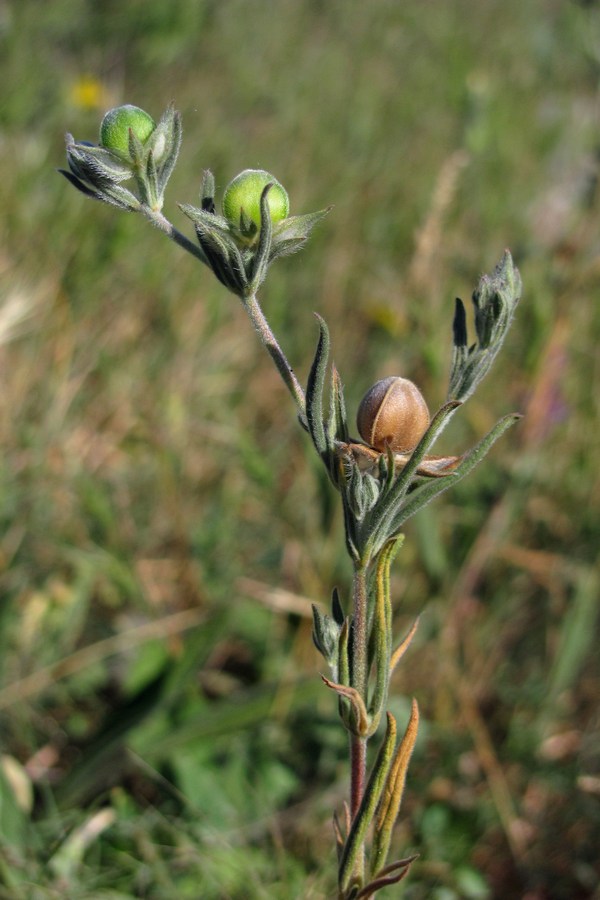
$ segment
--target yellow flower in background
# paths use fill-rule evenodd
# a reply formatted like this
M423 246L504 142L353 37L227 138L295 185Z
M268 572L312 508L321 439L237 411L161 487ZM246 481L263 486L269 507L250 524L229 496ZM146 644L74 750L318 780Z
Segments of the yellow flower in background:
M82 76L70 86L68 97L70 103L79 108L88 110L93 109L105 109L110 103L109 92L105 86L96 78L92 76Z

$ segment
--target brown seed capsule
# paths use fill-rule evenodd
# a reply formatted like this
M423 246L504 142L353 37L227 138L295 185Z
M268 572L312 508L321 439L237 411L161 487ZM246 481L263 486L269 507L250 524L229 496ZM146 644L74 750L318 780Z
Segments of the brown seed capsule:
M429 426L430 418L428 409L424 399L418 388L409 380L395 375L379 381L369 390L361 402L357 416L357 426L362 439L376 450L385 451L387 445L394 453L405 453L413 450Z

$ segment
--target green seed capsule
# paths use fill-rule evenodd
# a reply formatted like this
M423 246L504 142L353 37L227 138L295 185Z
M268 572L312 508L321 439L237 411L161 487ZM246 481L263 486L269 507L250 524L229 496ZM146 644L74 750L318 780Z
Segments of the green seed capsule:
M225 190L223 201L223 214L232 224L239 226L241 211L259 227L261 226L260 201L263 190L268 184L272 185L267 197L271 219L274 224L287 217L289 213L289 199L286 190L271 174L263 170L247 169L236 176L229 184Z
M109 110L105 115L100 126L100 144L105 148L124 157L129 157L129 129L131 129L141 143L145 142L156 128L156 124L150 115L143 110L135 106L128 104Z

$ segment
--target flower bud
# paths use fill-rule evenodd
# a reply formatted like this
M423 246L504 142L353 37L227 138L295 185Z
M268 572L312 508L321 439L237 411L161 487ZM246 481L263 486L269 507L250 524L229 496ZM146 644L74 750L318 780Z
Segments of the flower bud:
M150 115L143 110L135 106L128 104L109 110L105 115L100 126L100 145L106 149L123 157L129 158L129 132L130 128L142 144L146 142L156 127L156 124Z
M422 395L414 383L402 377L392 376L379 381L369 390L361 402L357 416L357 426L362 439L376 450L384 452L388 446L395 453L404 453L412 451L423 436L429 425L430 419L428 408Z
M263 170L246 169L235 177L225 189L223 200L223 214L234 226L239 226L242 212L259 228L261 224L260 202L263 190L268 184L272 185L267 197L271 220L274 224L287 217L289 212L289 199L286 190L271 174Z

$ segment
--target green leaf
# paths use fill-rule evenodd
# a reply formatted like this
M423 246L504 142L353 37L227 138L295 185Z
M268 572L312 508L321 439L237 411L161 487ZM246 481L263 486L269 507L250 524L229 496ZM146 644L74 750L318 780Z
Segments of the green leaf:
M319 337L315 354L308 378L306 393L306 416L310 434L317 451L327 465L328 448L329 450L323 419L323 394L330 344L329 333L326 323L320 316L316 315L319 325Z
M419 722L419 712L416 700L412 699L411 714L402 740L394 755L393 761L390 767L378 809L375 824L371 858L371 875L376 878L384 874L384 868L391 841L392 831L398 816L405 784L408 767L417 738Z
M463 457L462 461L452 473L443 478L430 481L415 489L409 496L391 523L391 533L395 535L406 520L412 516L433 499L455 484L471 472L489 451L495 442L517 421L521 418L521 414L510 414L499 421L491 431L470 451Z
M389 712L386 733L375 762L358 811L354 819L342 853L340 861L338 881L341 890L348 890L358 856L361 852L367 831L372 821L384 787L393 758L396 736L396 722Z
M392 613L390 587L390 570L391 564L402 542L402 538L397 538L385 546L379 555L376 575L374 613L372 632L374 652L370 663L375 666L375 685L368 707L371 720L369 736L373 735L377 730L387 699L390 674L390 660L392 645Z

